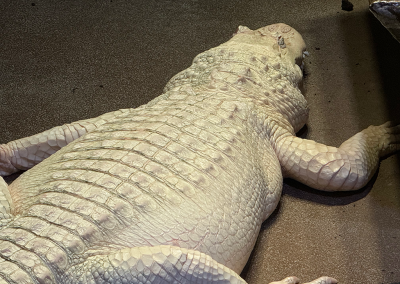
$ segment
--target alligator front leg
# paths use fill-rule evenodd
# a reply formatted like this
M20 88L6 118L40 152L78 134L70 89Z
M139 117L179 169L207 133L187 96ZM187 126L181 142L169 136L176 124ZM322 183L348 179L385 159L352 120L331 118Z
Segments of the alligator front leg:
M328 191L339 191L356 190L364 187L377 170L380 158L391 155L400 150L400 125L392 127L389 122L379 126L371 126L355 135L346 141L338 148L327 146L311 140L302 139L289 134L283 135L277 143L277 153L285 176L295 179L303 183L316 189Z
M0 145L0 176L6 176L11 174L20 170L27 170L40 162L71 142L121 114L129 112L129 109L125 109L104 114L98 117L90 119L82 120L68 124L58 126L38 134L28 137L23 138Z

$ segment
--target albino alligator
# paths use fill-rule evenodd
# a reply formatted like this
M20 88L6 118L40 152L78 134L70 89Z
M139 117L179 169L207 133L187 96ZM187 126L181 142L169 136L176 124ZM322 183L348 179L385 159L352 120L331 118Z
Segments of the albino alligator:
M191 66L171 79L162 95L145 105L135 109L125 109L54 128L39 134L0 145L0 174L5 175L34 167L24 173L9 186L1 179L0 210L3 215L3 227L0 231L0 283L246 283L239 276L254 246L261 224L276 208L281 194L283 177L290 177L318 189L330 191L359 189L365 185L377 169L379 158L399 150L400 126L392 127L388 124L368 127L336 148L296 137L295 133L305 125L308 115L307 104L297 85L302 81L302 62L306 51L303 39L294 29L284 24L275 24L254 31L242 26L230 41L196 56ZM334 278L322 277L309 283L337 283ZM275 283L298 283L296 276Z

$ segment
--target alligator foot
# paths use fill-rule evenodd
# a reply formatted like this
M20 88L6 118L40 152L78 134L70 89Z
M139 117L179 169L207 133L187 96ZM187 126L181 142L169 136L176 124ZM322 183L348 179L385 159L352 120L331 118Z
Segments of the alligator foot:
M321 277L313 281L305 283L303 284L335 284L339 282L335 279L330 277L323 276L325 277ZM269 284L299 284L300 282L300 280L296 277L288 277L280 281L272 282Z

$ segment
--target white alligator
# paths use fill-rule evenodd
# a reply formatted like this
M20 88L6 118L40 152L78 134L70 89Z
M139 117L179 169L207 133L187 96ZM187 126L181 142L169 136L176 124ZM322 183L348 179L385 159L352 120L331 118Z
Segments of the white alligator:
M306 46L300 34L286 24L275 24L254 30L241 26L229 41L196 56L192 65L172 78L161 96L136 109L124 109L57 127L36 135L0 145L0 175L30 169L8 186L0 177L0 208L3 226L0 230L0 283L246 283L239 275L250 255L262 223L275 210L281 195L283 177L290 177L314 188L327 191L355 190L364 186L376 171L381 157L393 154L400 149L400 127L387 124L370 127L353 136L337 148L296 137L296 132L305 125L308 115L307 103L298 87L302 79L302 69ZM321 277L309 283L336 283L335 278ZM298 283L296 276L275 283Z

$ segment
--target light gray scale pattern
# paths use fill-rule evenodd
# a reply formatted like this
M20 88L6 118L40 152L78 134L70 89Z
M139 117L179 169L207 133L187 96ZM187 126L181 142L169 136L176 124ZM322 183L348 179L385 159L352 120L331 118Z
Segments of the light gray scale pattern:
M239 276L254 246L261 224L276 209L281 193L283 176L291 177L320 190L354 190L363 187L376 171L380 158L399 151L400 129L388 123L363 130L336 148L296 137L295 133L303 127L308 117L307 103L299 89L302 78L302 60L306 54L304 41L294 29L284 24L275 24L254 31L242 26L230 41L198 55L191 66L171 79L161 96L136 109L125 109L54 128L39 134L0 145L0 175L8 175L19 170L29 169L9 186L0 178L0 211L2 215L0 234L0 283L245 283ZM334 278L320 277L310 284L337 283ZM275 283L298 283L296 276Z

